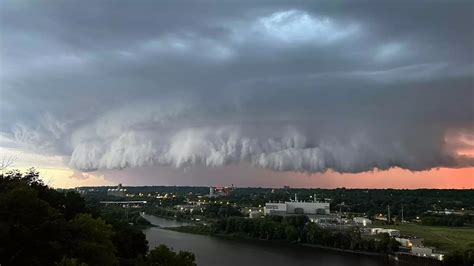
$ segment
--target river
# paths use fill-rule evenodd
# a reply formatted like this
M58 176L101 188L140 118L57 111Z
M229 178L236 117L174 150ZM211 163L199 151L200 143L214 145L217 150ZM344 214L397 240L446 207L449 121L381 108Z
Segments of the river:
M290 265L294 266L299 265L304 266L315 265L332 266L355 265L373 266L380 265L401 265L381 257L375 257L306 247L296 246L291 244L277 243L269 241L248 241L224 239L210 236L191 234L178 232L162 229L158 227L151 227L143 231L149 243L150 249L163 243L176 251L183 250L189 251L195 254L196 260L198 266L253 266L261 265L284 266ZM155 225L163 227L173 227L185 225L187 223L169 220L145 214L143 217Z

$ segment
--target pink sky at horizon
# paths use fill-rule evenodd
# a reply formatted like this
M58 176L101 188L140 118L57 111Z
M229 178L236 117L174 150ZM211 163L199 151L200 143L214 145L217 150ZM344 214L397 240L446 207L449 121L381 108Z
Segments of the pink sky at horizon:
M281 187L285 186L307 188L384 188L407 189L429 188L440 189L474 189L474 167L454 169L444 168L415 172L398 168L393 168L389 170L368 172L354 174L330 172L312 174L288 172L276 172L271 170L251 167L243 167L234 165L218 169L212 169L208 172L200 173L198 169L196 176L190 176L185 172L173 169L158 173L154 171L142 171L138 169L129 169L136 172L135 178L131 178L129 171L117 170L106 173L100 173L106 180L116 184L121 183L127 186L148 185L163 185L202 186L228 186L233 185L239 187Z
M194 178L181 171L174 169L157 174L137 169L115 170L104 172L92 172L86 173L76 172L69 169L38 168L45 182L55 188L71 188L81 186L112 186L121 183L126 186L154 185L179 186L226 186L232 184L238 187L281 187L285 186L305 188L382 188L407 189L429 188L436 189L474 189L474 167L454 169L450 168L442 168L416 172L397 168L387 170L358 173L339 173L331 171L324 173L306 174L308 173L279 172L258 168L242 168L238 166L228 166L221 169L211 169L210 173L203 173Z

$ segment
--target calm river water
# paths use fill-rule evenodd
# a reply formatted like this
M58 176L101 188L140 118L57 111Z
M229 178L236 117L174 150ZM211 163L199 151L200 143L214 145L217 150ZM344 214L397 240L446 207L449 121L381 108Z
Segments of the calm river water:
M191 234L172 231L161 229L156 227L143 230L149 243L150 249L158 245L163 244L173 248L175 251L184 250L195 253L197 266L241 266L267 265L278 266L314 265L331 266L354 265L374 266L377 265L401 265L380 257L374 257L313 248L303 247L287 244L258 241L251 241L229 240L208 236ZM181 226L186 224L186 223L169 220L149 215L142 215L146 219L157 226L166 227Z

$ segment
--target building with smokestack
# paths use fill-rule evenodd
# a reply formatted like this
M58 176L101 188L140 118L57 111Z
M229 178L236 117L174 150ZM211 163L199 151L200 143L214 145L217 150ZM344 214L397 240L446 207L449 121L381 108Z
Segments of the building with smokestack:
M215 193L215 188L214 187L210 187L209 190L209 197L211 198L215 197L214 191Z
M123 188L122 184L120 184L115 188L109 188L107 191L107 195L110 196L121 197L125 197L126 195L127 190L124 188Z
M297 200L297 196L295 193L295 201L289 201L282 203L266 203L264 209L264 214L267 215L326 215L330 214L330 207L329 203L323 202L318 202L315 198L313 202L305 202Z
M208 197L210 198L214 198L224 196L229 196L234 190L234 188L233 183L231 187L209 187L209 193Z

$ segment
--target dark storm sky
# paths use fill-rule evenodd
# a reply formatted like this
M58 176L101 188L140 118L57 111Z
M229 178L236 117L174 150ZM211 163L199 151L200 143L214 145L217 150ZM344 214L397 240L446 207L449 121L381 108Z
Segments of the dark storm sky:
M210 167L219 167L230 164L255 166L279 171L324 172L329 169L345 173L352 173L396 167L412 170L424 170L439 167L459 168L473 166L474 161L467 151L474 150L474 29L474 1L201 1L197 2L173 1L2 1L0 9L1 60L0 115L0 146L6 150L20 150L46 156L59 156L70 168L87 171L148 166L186 168L195 165Z

